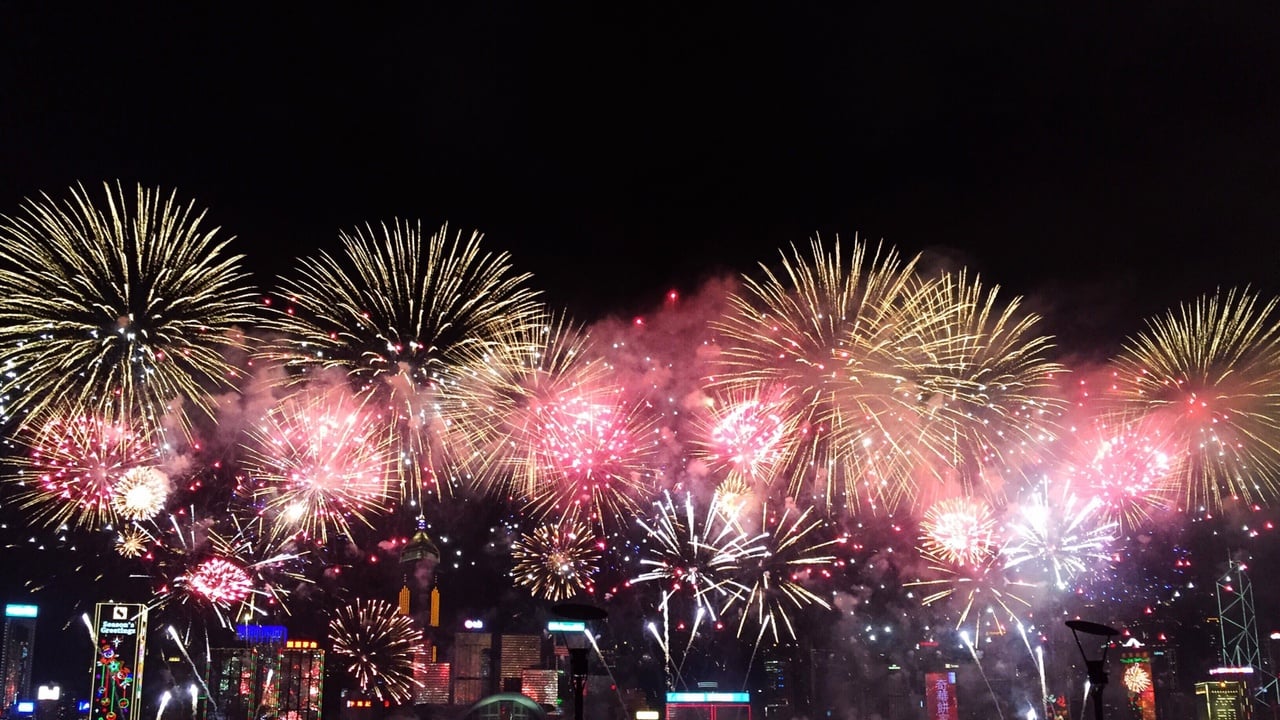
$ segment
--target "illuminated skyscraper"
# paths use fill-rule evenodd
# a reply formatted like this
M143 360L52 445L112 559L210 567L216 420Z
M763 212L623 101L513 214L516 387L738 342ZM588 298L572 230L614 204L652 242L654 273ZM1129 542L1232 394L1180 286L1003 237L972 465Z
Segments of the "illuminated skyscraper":
M501 691L521 692L524 677L523 672L528 669L543 669L542 650L543 639L541 635L503 634L499 636L500 645L499 682Z
M3 682L3 702L0 711L6 717L12 716L17 700L34 700L31 693L33 649L38 608L34 605L8 604L5 608L5 620L3 642L3 652L0 656L0 678Z
M289 640L282 644L262 645L238 648L216 648L211 650L208 716L210 720L257 720L266 716L283 720L320 720L323 696L324 654L315 641Z
M1197 713L1199 720L1247 720L1252 717L1251 708L1245 681L1211 681L1196 683L1195 690L1198 707Z
M485 632L467 632L455 634L453 652L454 685L453 690L453 705L468 705L496 691L493 681L493 659L492 655L493 635Z

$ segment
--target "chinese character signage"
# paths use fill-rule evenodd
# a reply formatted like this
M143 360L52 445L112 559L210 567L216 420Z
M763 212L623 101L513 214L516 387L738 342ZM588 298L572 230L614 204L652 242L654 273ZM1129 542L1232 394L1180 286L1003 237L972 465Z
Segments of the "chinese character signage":
M958 708L955 692L955 672L943 672L941 673L929 673L925 674L926 686L926 707L928 720L958 720Z
M135 720L141 711L141 691L147 627L147 612L145 604L99 603L96 607L94 624L96 649L93 668L93 680L90 697L89 720Z

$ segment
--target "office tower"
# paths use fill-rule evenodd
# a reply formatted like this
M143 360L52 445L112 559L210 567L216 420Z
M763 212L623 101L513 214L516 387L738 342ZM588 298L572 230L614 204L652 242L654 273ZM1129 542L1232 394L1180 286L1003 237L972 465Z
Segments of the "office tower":
M504 634L499 636L500 650L499 675L500 690L520 693L523 681L523 671L527 669L543 669L542 650L543 639L541 635Z
M490 633L480 632L464 632L455 635L454 640L452 665L454 673L453 705L468 705L496 691L492 682L493 670L492 645L493 637Z
M32 665L35 631L38 608L34 605L8 604L5 608L4 642L3 651L0 655L0 677L3 683L3 700L0 710L6 717L10 716L18 699L31 700Z
M521 686L520 692L541 705L550 706L556 706L559 696L558 688L559 672L553 669L527 669L522 671Z
M415 660L414 675L416 686L413 691L413 703L417 705L421 704L442 705L449 704L450 698L451 664L446 662L425 662L425 654L419 653Z
M281 720L320 720L323 694L324 670L324 651L320 649L315 641L288 641L280 652L279 695L277 717Z
M1251 708L1246 683L1242 681L1212 681L1196 683L1195 687L1198 720L1248 720L1252 717Z
M207 684L209 693L208 720L256 720L263 717L272 717L281 720L320 720L323 697L324 654L315 641L290 640L282 644L270 644L237 648L215 648L210 651L211 660Z

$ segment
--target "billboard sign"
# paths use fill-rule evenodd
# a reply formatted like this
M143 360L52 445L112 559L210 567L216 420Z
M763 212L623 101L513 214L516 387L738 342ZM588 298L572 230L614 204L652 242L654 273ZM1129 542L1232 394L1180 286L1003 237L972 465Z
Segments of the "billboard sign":
M141 714L142 683L147 629L147 609L145 605L128 603L97 603L95 613L95 652L90 700L89 720L133 720Z
M928 720L958 720L958 706L955 692L956 682L955 672L944 672L926 673L926 707Z

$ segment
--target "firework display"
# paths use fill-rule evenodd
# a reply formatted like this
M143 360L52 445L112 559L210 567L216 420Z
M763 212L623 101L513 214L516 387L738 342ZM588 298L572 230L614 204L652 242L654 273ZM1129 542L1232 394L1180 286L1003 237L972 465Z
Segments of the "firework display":
M188 407L208 416L212 411L212 393L228 390L242 371L234 358L245 343L238 330L252 324L253 299L239 265L242 257L226 254L228 240L219 239L215 230L202 230L203 213L178 201L176 194L138 187L131 198L122 186L106 184L104 201L98 204L83 187L72 188L69 199L59 202L45 195L0 222L0 363L10 370L0 383L0 392L12 400L10 411L100 416L109 422L142 420L154 424L172 414L185 428L189 423Z
M349 535L352 520L368 525L370 516L386 510L397 462L379 417L336 393L326 393L316 397L294 396L272 410L250 433L252 438L245 464L246 472L258 485L256 492L270 518L273 536L285 537L297 534L326 541L331 533Z
M810 508L800 511L788 505L780 516L773 514L765 506L761 523L766 528L765 553L747 562L748 568L745 574L750 579L737 632L740 637L749 621L758 626L757 642L768 633L776 643L780 640L779 629L784 629L787 638L796 639L796 629L789 612L813 605L830 610L830 605L823 597L806 587L807 582L818 579L814 575L830 577L827 568L836 558L828 552L837 539L821 539L820 529L823 523Z
M1188 509L1201 505L1219 507L1225 497L1239 496L1249 501L1272 498L1280 488L1280 387L1280 324L1276 300L1266 301L1247 291L1232 290L1201 298L1148 322L1147 328L1129 341L1116 361L1118 393L1122 402L1134 411L1153 416L1166 426L1172 449L1187 461L1180 475L1177 501Z
M395 420L389 426L402 460L399 464L408 498L420 503L424 492L441 493L440 473L448 477L455 458L448 457L445 439L451 419L441 415L441 405L457 383L463 382L462 368L475 364L539 317L535 294L524 286L529 276L512 272L509 255L485 251L479 234L450 236L447 226L427 237L417 223L398 222L342 234L342 254L324 254L301 261L297 274L284 279L280 301L272 304L265 325L281 338L268 346L267 358L283 363L301 379L329 367L345 374L354 389Z
M99 528L115 523L117 516L138 520L153 515L162 507L167 496L167 481L161 473L150 466L159 460L160 451L141 424L109 421L99 416L53 416L43 422L33 421L21 427L13 439L26 453L15 459L16 471L14 479L20 487L19 502L31 511L32 520L54 526L66 523L89 528Z
M352 604L338 609L330 623L329 630L334 653L349 660L346 669L357 682L361 689L378 697L399 703L407 700L414 685L414 654L422 643L422 632L409 617L400 614L395 606L379 600L357 600Z
M995 521L989 506L979 500L958 498L939 502L929 508L921 522L921 541L922 551L929 556L941 558L949 563L962 566L980 564L994 552L994 536Z
M553 601L570 598L590 585L592 576L597 570L601 553L596 539L585 524L571 519L560 522L541 526L514 543L511 552L513 567L511 573L516 585L528 588L532 594Z
M1157 617L1199 590L1185 536L1220 532L1241 547L1274 529L1267 503L1280 488L1280 323L1276 303L1239 289L1217 292L1150 321L1105 367L1064 367L1038 316L965 270L932 273L886 245L812 241L684 314L674 292L655 316L585 325L543 308L513 259L469 236L398 222L341 235L341 250L303 259L279 283L255 327L238 262L189 207L141 189L134 209L111 187L103 210L77 189L70 203L30 203L0 228L0 317L8 458L4 487L16 516L5 552L55 555L85 585L75 597L143 592L194 670L206 661L185 646L207 647L240 623L326 620L329 642L360 692L399 705L411 697L431 589L485 588L449 595L446 613L501 611L515 626L568 599L608 606L614 626L588 637L614 642L621 665L681 687L776 651L848 641L892 663L930 646L967 649L972 660L1025 647L1042 702L1051 697L1042 644L1053 640L1045 626L1084 608L1140 607L1135 616ZM404 587L409 616L385 602L352 597ZM33 593L59 581L38 577L22 586Z
M1022 506L1015 519L1009 523L1010 540L1001 548L1007 569L1021 568L1046 578L1060 590L1066 590L1074 578L1087 571L1091 565L1109 562L1109 544L1115 539L1116 523L1107 521L1102 517L1103 500L1097 497L1084 501L1065 489L1051 496L1047 482L1034 499Z

